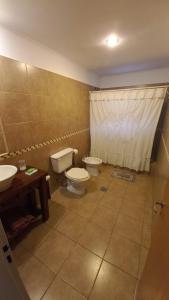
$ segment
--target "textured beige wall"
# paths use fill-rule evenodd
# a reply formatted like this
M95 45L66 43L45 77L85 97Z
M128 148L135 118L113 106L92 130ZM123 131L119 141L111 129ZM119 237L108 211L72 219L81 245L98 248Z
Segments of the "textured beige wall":
M153 196L154 202L163 200L163 195L166 181L169 177L169 127L169 98L167 101L166 111L164 121L163 128L161 128L161 139L159 148L158 153L157 162L152 165L153 185Z
M89 125L89 90L93 89L86 84L31 66L0 56L0 117L1 117L9 151L11 156L14 155L14 157L6 158L0 162L3 164L10 163L17 164L19 159L26 159L27 164L35 166L49 171L52 175L52 181L55 181L55 175L52 173L49 158L51 154L55 153L58 149L66 147L73 147L79 149L79 154L76 162L80 162L83 155L89 152ZM34 149L27 149L23 152L25 148L58 138L59 137L65 137L59 141L51 141L50 144L41 145ZM3 149L2 141L2 137L0 134L0 149ZM16 155L18 150L21 155Z

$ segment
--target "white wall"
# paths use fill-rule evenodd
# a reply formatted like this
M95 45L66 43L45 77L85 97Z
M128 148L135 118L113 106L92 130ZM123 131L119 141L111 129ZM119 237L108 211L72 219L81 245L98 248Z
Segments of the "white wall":
M95 74L91 72L79 65L71 61L57 52L50 49L39 43L28 38L23 37L12 32L0 26L0 55L1 55L26 63L44 69L51 71L56 73L94 86L98 86L98 78Z
M126 73L108 76L106 76L100 77L100 82L99 84L100 88L107 88L125 86L139 85L157 83L162 83L169 82L169 68L162 68L160 69L156 69L138 72Z
M156 69L152 70L137 72L118 74L116 75L102 76L99 78L96 74L77 64L68 59L59 53L46 47L43 45L33 40L16 34L0 26L0 55L2 55L28 64L36 66L40 68L45 69L70 78L98 87L103 88L107 88L125 86L140 85L145 84L158 83L169 82L169 68Z

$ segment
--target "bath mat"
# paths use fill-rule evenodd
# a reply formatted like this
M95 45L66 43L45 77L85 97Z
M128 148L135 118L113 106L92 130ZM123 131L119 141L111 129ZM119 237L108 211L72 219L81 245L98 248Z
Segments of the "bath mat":
M117 169L119 170L113 170L112 176L120 179L126 180L131 182L135 180L135 174L132 173L132 172L125 170Z

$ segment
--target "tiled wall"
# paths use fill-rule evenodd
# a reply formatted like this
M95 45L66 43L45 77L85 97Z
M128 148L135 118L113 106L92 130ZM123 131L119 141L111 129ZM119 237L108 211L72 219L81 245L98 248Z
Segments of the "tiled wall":
M166 181L169 177L169 98L167 101L166 110L164 118L163 128L161 128L161 137L157 160L155 164L154 162L152 166L153 182L153 196L154 202L163 200L163 195L166 182Z
M19 159L26 159L27 164L35 166L49 171L52 175L52 181L55 182L55 177L51 170L49 156L54 153L59 149L65 147L71 147L76 148L80 151L76 161L80 162L83 155L89 152L89 92L92 88L83 83L22 63L0 56L0 114L7 143L9 149L10 155L5 157L0 162L2 164L10 163L17 164ZM0 135L0 152L2 153L4 149L1 132Z

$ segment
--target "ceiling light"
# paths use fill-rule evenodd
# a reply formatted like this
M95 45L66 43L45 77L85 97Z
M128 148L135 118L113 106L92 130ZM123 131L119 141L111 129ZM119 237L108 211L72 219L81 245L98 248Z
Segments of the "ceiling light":
M115 34L111 34L111 35L107 37L106 41L106 45L110 48L116 47L119 43L120 41L119 42L119 37Z

